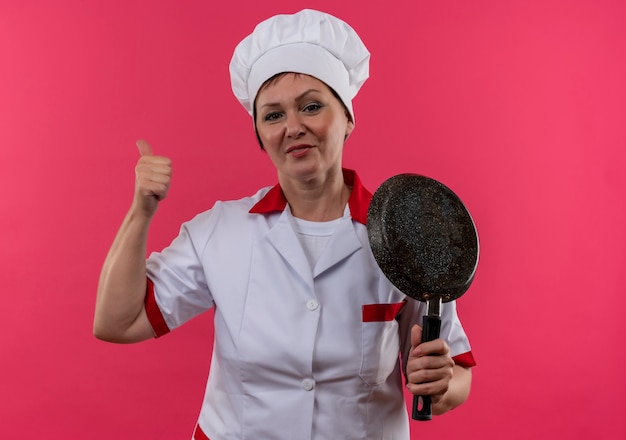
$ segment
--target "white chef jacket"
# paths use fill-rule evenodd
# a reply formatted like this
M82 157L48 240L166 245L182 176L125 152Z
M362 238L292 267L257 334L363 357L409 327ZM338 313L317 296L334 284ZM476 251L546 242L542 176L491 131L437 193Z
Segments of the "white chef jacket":
M410 326L420 322L426 306L409 298L395 288L381 272L372 255L365 226L371 194L365 189L354 171L344 170L344 180L352 189L347 211L312 270L294 231L291 214L279 185L262 189L253 196L234 201L220 202L183 225L178 237L162 252L153 254L147 259L148 281L146 308L156 336L160 336L214 306L214 346L208 382L194 438L198 440L261 439L293 440L372 439L409 439L409 423L404 400L401 366L410 349ZM469 367L475 364L466 335L457 316L455 302L443 304L441 337L446 340L457 363Z

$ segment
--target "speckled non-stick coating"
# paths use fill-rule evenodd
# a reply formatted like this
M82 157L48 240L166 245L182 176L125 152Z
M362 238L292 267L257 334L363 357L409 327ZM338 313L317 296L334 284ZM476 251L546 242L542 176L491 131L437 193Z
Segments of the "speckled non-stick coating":
M444 185L436 180L416 174L400 174L387 179L374 194L368 212L368 235L373 254L380 268L390 281L405 294L419 301L426 301L437 296L441 297L443 302L452 301L465 293L472 281L478 264L479 244L475 225L469 213L457 195Z

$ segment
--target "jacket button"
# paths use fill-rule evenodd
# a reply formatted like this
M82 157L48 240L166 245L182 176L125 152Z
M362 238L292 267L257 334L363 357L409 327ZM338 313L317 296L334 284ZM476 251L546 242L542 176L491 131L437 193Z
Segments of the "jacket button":
M319 308L319 304L317 301L313 300L309 300L306 305L308 310L313 311L317 310Z
M314 387L314 381L311 379L304 379L301 383L302 388L307 391L311 391Z

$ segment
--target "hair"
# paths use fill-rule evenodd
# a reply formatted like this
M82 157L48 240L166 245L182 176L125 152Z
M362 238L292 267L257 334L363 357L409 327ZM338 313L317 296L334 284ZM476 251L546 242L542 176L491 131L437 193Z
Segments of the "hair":
M288 74L292 73L296 76L304 75L302 73L294 72L282 72L274 75L265 81L258 90L257 95L268 87L276 83L282 78ZM265 150L259 135L256 122L257 118L256 101L256 96L253 105L253 117L255 133L261 149ZM343 101L335 90L331 87L324 83L329 89L334 97L341 103L350 122L353 122L352 117L346 106Z

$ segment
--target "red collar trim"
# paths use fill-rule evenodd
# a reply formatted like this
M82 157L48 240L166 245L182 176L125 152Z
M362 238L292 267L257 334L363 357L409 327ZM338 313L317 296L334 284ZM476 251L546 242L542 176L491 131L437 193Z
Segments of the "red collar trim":
M353 187L348 202L351 217L355 220L365 225L367 222L367 212L371 201L372 195L362 184L358 176L355 171L348 169L343 169L343 173L344 181L347 185ZM283 211L287 205L287 201L278 183L268 191L265 196L252 207L249 212L256 214L264 214L277 211Z

